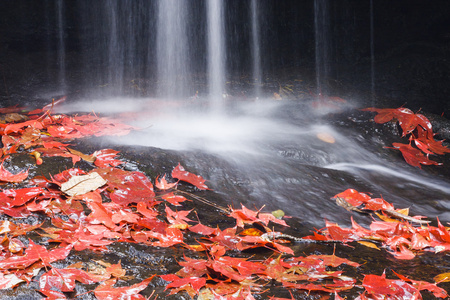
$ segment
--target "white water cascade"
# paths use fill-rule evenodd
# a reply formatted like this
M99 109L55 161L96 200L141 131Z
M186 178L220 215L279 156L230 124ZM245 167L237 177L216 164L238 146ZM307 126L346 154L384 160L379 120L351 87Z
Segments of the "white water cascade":
M208 0L207 4L208 44L208 76L209 92L212 106L214 111L218 112L222 106L222 95L225 89L225 54L224 31L223 0Z
M190 60L189 53L190 53L187 28L188 16L188 2L175 0L158 1L157 41L157 66L158 88L157 94L161 97L183 97L190 85L189 74L190 68L189 64Z

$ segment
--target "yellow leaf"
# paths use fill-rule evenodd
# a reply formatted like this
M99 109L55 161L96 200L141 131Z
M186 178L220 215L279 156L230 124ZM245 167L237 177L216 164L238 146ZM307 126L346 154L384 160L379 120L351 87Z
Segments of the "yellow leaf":
M395 211L406 216L410 215L409 214L409 208L406 208L402 209L398 209Z
M186 245L186 246L188 249L200 252L202 251L206 251L207 249L201 245Z
M251 228L244 230L238 234L241 234L239 235L250 236L260 236L264 233L263 232L255 228Z
M190 226L187 224L172 224L168 227L171 228L177 228L181 230L184 230L188 228Z
M283 210L279 209L279 210L272 211L271 214L278 219L280 219L285 216L285 214Z
M380 250L374 243L366 241L359 241L357 242L367 247L375 249Z
M434 277L434 281L437 283L444 282L450 282L450 273L442 273Z
M393 219L388 217L388 216L381 214L375 212L375 213L382 221L389 222L399 222L399 220Z

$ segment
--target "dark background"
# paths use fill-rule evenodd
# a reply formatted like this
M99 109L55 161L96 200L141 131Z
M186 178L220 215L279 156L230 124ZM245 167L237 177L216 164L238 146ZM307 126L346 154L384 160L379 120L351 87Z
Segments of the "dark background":
M315 5L326 5L326 11L321 16L323 39L320 49L327 76L323 81L328 93L333 96L347 95L349 90L361 91L355 95L364 95L374 90L376 95L372 100L376 105L397 107L404 104L415 111L422 108L434 113L448 115L450 108L448 98L450 94L450 1L409 1L367 0L317 1L291 0L258 0L262 72L266 82L287 80L294 77L314 83L316 68L317 19L314 12ZM123 86L123 82L114 82L104 74L122 68L124 75L117 79L126 82L137 78L151 80L155 75L156 1L64 1L21 0L0 2L0 94L3 107L17 102L50 97L106 84ZM251 40L250 1L238 0L225 0L227 71L228 78L240 78L251 75ZM205 42L205 1L190 0L189 29L191 71L196 75L205 73L206 67ZM120 50L112 58L109 43L111 29L104 7L117 6L118 43Z

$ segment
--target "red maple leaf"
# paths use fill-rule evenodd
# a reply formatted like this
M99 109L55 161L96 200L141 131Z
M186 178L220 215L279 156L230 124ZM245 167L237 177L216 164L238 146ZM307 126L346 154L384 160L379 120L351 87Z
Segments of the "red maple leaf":
M163 190L167 190L173 188L177 185L177 182L173 183L168 183L166 179L165 180L165 175L159 180L158 181L159 177L157 177L155 181L155 185L158 189Z
M45 192L45 190L39 187L30 187L32 188L13 189L9 189L5 190L2 192L0 192L0 204L4 198L3 196L6 196L8 200L7 203L11 206L20 206L35 198L39 195Z
M448 297L448 294L444 289L437 287L436 283L431 283L424 281L420 281L412 280L407 277L397 273L397 272L393 271L393 273L399 277L399 278L405 282L411 283L412 285L420 291L423 290L427 290L433 293L435 297L444 298Z
M160 275L160 277L166 281L172 282L166 286L166 290L170 288L175 288L182 287L189 284L194 290L198 293L201 288L205 286L206 282L206 278L202 277L187 277L181 278L176 275L172 274L167 274L169 275Z
M267 226L269 222L277 223L284 226L288 226L284 221L277 218L271 214L267 213L260 213L260 211L254 211L247 208L241 204L242 209L235 209L230 207L231 212L228 216L236 219L238 227L242 227L246 224L260 223Z
M442 164L437 162L429 159L419 150L415 148L413 148L410 144L394 143L393 144L393 145L396 149L400 150L406 162L411 165L417 167L421 168L421 165L440 165Z
M149 219L156 219L156 218L159 214L156 210L147 208L148 206L148 204L144 202L140 202L138 203L137 204L137 211L145 217Z
M123 161L115 159L115 158L119 152L111 149L102 149L104 150L99 150L94 152L92 155L96 158L94 164L99 167L102 168L110 167L115 167L119 165L124 163Z
M53 176L52 177L52 181L49 181L59 186L63 183L68 181L71 177L79 175L84 175L87 173L86 172L80 169L76 168L73 168L66 170Z
M137 171L131 172L114 168L103 168L94 170L106 180L109 188L114 189L110 194L111 201L121 205L127 205L131 203L148 202L153 201L155 195L151 181L142 173Z
M40 289L42 290L38 290L38 291L46 296L46 297L42 299L46 300L60 300L67 299L64 293L58 291L47 289Z
M87 205L90 208L91 212L87 218L88 219L86 220L92 224L103 224L108 227L111 228L115 228L116 226L115 222L112 221L112 213L107 208L106 209L102 203L92 202L88 202Z
M168 222L174 225L178 225L182 224L183 225L187 225L186 221L187 222L192 222L194 221L186 217L192 210L186 211L176 211L176 212L170 209L167 205L165 209Z
M147 299L142 295L138 293L146 288L151 281L155 275L154 275L139 283L126 287L113 287L117 280L116 278L108 280L103 283L97 287L94 291L95 297L99 300L143 300Z
M82 159L77 155L71 153L67 150L64 148L37 148L33 150L40 152L42 156L53 157L57 156L70 158L72 161L73 165L74 165Z
M33 127L39 129L44 129L44 126L42 122L41 121L43 120L27 120L29 121L20 122L22 123L8 124L4 129L4 134L15 133L22 131L23 128L29 127Z
M21 172L17 174L13 174L9 172L9 171L5 169L2 162L0 165L0 181L7 182L12 182L16 183L21 182L27 178L28 176L28 170Z
M107 250L106 246L116 241L107 239L107 232L104 231L100 233L94 234L90 232L85 224L79 223L71 223L65 222L61 224L65 229L56 232L57 237L56 237L48 241L53 242L60 242L68 244L73 246L75 251L81 251L85 249L90 249L96 251ZM114 237L118 237L117 235L121 236L117 233ZM52 219L53 224L55 224L53 221Z
M198 189L203 190L209 190L209 189L205 184L205 179L199 175L196 175L185 170L183 166L180 165L182 164L178 164L173 170L171 176L172 174L172 177L189 183L197 187Z
M437 141L432 138L424 137L419 136L418 138L412 138L412 139L417 147L425 153L428 154L432 154L443 155L447 153L450 153L450 149L442 145L443 141Z
M104 275L94 274L90 273L83 270L71 268L65 269L60 269L54 268L49 271L45 273L40 277L39 282L40 289L47 290L54 288L58 289L63 292L72 292L75 288L75 280L85 284L91 284L99 282L106 280L110 278L110 274L102 274Z
M30 239L28 248L26 250L24 255L20 256L19 255L10 257L1 261L0 262L0 269L23 269L38 261L43 261L44 265L48 265L52 262L66 258L72 248L72 244L61 248L56 248L52 250L48 251L45 247L38 245L34 243Z
M381 276L370 274L365 276L362 284L368 293L375 296L392 297L396 297L399 299L411 299L413 294L415 294L416 290L413 286L400 280L386 279L385 272Z
M180 206L181 205L180 203L189 200L183 196L179 195L175 195L175 194L171 192L171 193L166 194L162 196L162 198L171 204L176 206Z
M338 198L336 197L342 198L348 202L350 204L355 207L367 202L371 197L365 193L361 193L353 189L348 189L332 197L333 198Z

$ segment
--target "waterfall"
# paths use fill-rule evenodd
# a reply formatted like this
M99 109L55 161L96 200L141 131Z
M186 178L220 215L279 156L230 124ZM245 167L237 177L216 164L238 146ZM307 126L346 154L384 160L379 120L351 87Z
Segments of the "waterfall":
M327 82L329 75L329 66L330 44L329 12L328 0L314 0L314 18L315 40L315 61L316 75L317 95L322 94L326 94L327 86Z
M261 96L262 73L261 70L260 43L260 33L258 13L259 13L258 6L258 0L251 0L251 31L252 43L251 47L252 47L253 78L255 83L255 88L254 90L256 98Z
M222 95L225 89L225 58L224 27L223 4L223 0L207 0L207 12L208 40L207 38L208 46L208 74L209 94L211 98L212 109L219 112L223 102Z
M187 33L188 17L188 2L176 0L164 0L159 2L158 10L157 33L157 67L158 89L157 94L161 97L186 97L191 81L189 80L190 62L188 32Z
M375 93L376 95L375 88L375 56L374 51L375 53L374 46L374 19L373 4L373 0L370 0L370 51L371 71L371 92L372 102L376 101L375 100Z
M119 35L120 31L119 24L119 20L120 16L118 14L119 10L116 3L105 3L105 10L107 15L107 19L109 27L108 38L108 57L107 80L107 84L111 85L111 88L120 92L122 91L123 80L124 66L125 61L123 59L123 44L121 43Z
M60 87L64 92L66 83L66 67L65 60L66 58L64 36L65 32L64 17L64 4L63 0L59 0L56 2L57 18L57 54L58 76L58 83Z

